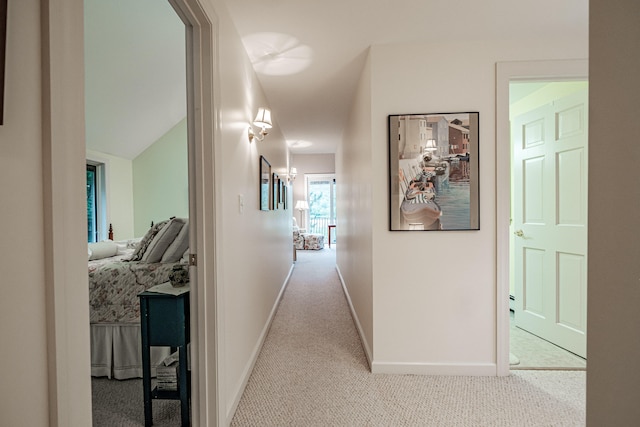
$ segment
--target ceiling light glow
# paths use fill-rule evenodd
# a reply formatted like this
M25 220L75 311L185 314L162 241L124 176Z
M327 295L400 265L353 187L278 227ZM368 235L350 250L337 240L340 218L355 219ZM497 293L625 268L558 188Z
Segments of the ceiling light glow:
M309 66L312 60L312 49L308 46L302 44L294 37L286 34L278 33L264 32L251 34L243 38L243 43L256 72L262 74L278 76L283 75L291 75L301 72Z
M310 146L314 144L313 143L309 141L301 140L288 140L287 143L290 148L305 148Z

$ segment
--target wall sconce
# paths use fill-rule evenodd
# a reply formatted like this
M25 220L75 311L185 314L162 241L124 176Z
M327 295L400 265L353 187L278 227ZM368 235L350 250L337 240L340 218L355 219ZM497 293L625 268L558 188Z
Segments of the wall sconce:
M262 129L259 133L260 136L256 136L254 131L253 126L249 126L248 130L248 134L249 142L251 142L255 139L259 141L263 141L265 137L268 133L268 129L272 128L271 113L269 109L263 108L259 108L256 117L253 122L253 125L260 127Z
M294 167L292 167L288 175L288 180L290 183L294 181L297 175L297 169Z

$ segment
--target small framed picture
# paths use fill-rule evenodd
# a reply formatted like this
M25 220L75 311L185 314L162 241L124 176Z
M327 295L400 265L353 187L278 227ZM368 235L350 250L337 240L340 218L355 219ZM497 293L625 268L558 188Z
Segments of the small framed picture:
M280 179L278 174L273 172L272 177L272 192L271 209L276 210L277 210L279 206L280 190Z
M264 156L260 156L260 180L259 184L260 204L260 210L270 210L271 196L271 166Z

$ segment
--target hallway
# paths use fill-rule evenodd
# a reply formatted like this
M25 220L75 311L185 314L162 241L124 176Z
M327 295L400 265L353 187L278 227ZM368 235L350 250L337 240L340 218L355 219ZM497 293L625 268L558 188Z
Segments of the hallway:
M335 247L326 248L320 251L298 251L298 261L232 422L232 426L328 426L539 426L544 425L577 426L585 424L585 371L518 371L507 377L461 377L394 375L371 374L335 268Z

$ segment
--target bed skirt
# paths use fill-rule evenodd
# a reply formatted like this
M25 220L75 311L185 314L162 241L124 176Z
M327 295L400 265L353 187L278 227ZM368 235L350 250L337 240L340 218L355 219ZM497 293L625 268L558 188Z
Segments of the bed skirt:
M133 378L142 378L141 334L139 324L90 324L91 353L91 375L95 377L105 377L121 380ZM170 353L170 347L151 347L151 372L154 377L156 368Z

